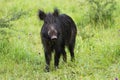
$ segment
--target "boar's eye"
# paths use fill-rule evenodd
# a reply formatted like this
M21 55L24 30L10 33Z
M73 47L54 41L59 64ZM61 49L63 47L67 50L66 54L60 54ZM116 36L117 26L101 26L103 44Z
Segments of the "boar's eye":
M53 22L56 23L57 22L55 18Z
M45 21L44 20L45 24L49 23L46 21Z

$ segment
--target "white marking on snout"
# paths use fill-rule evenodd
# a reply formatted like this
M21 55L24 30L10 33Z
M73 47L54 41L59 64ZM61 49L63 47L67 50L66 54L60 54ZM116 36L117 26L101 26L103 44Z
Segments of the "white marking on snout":
M55 26L50 26L49 30L48 31L48 35L52 38L50 39L55 39L56 38L57 40L57 30L53 27Z
M52 39L50 40L57 39L57 35L56 37L55 35L50 38Z

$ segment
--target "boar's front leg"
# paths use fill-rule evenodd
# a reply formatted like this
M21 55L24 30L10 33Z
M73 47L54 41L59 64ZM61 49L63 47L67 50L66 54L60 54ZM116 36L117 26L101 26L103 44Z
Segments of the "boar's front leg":
M51 55L51 52L45 51L45 58L46 62L45 71L49 72L50 68Z
M59 65L59 61L61 54L62 49L60 45L58 43L55 48L55 51L54 62L55 69L57 69Z
M59 51L55 51L54 62L55 69L57 69L59 64L60 54L60 52Z
M50 41L48 41L44 39L43 41L42 39L43 43L44 51L46 64L45 69L45 71L49 72L50 68L51 55L51 48L49 42Z

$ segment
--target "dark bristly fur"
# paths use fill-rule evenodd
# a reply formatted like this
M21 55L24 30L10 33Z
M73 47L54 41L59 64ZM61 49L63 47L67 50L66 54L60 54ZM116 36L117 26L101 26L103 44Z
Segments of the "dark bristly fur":
M65 48L65 45L68 46L69 52L70 50L71 59L73 62L74 58L74 50L75 42L77 31L76 26L74 22L71 17L65 14L59 14L59 13L58 9L54 9L54 12L52 13L45 14L47 13L45 13L41 10L39 10L39 16L40 20L43 20L44 22L44 23L41 30L41 39L43 44L45 56L46 64L46 71L49 71L49 68L51 59L51 55L52 51L55 51L54 62L55 69L56 68L58 68L59 63L59 59L62 53L63 57L63 59L66 63L67 59Z

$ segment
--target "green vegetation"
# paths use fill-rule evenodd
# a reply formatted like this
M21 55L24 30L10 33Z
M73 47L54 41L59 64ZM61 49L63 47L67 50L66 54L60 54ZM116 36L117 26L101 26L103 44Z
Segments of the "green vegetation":
M120 1L118 0L0 0L0 80L115 80L120 79L120 13ZM55 70L53 64L53 60L55 59L52 59L51 66L51 72L47 73L43 71L45 64L43 49L42 44L40 38L40 29L43 23L43 22L38 19L38 10L41 9L45 11L46 12L52 12L55 7L59 9L61 13L65 13L72 17L76 24L78 30L76 43L75 50L75 62L71 62L69 53L66 48L68 58L67 63L64 63L61 57L59 68L58 70Z

